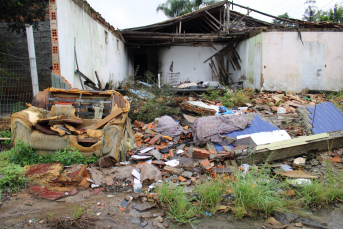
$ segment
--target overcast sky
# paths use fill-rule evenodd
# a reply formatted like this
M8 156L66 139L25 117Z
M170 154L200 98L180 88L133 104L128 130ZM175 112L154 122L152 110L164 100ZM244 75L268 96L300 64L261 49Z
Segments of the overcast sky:
M86 0L95 10L101 14L103 18L116 28L122 29L142 26L157 23L168 19L163 13L162 11L156 12L156 9L159 4L165 2L165 0ZM238 0L233 2L245 6L249 6L250 8L276 16L288 12L289 17L301 19L305 9L305 0ZM327 10L333 7L337 3L343 3L343 0L317 0L318 9ZM251 13L250 16L263 20L271 21L271 19L255 13ZM235 6L233 11L238 11L243 13L247 11Z

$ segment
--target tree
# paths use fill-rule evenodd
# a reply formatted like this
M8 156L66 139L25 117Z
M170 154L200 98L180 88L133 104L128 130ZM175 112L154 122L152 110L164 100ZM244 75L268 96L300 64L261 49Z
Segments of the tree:
M282 25L284 21L276 19L273 19L273 23L278 25ZM289 19L289 16L287 12L281 15L278 15L279 18Z
M342 23L343 21L343 6L341 5L335 4L334 8L327 10L329 11L324 11L320 10L318 16L318 21L322 21L335 22Z
M317 5L316 0L307 0L304 4L308 5L307 6L303 15L303 20L310 22L313 22L317 21L318 15L318 9Z
M33 25L33 29L37 29L39 21L43 21L45 20L48 3L48 0L0 0L0 20L7 23L8 29L12 32L16 31L18 34L22 32L25 34L25 24Z
M174 18L199 9L205 6L207 6L216 2L218 1L216 0L167 0L165 3L159 4L156 10L159 11L163 11L163 12L166 16L170 18Z

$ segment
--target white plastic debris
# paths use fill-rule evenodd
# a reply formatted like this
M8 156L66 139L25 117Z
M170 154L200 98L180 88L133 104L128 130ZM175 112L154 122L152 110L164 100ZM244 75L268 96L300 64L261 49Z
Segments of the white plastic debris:
M100 212L95 215L99 216L101 215L101 212Z
M245 175L248 170L250 166L249 164L242 164L240 167L244 169L243 174L244 177Z
M129 165L130 163L130 161L126 161L124 162L120 162L120 164L125 165Z
M176 152L176 154L180 154L184 153L184 150L180 149Z
M135 169L133 169L132 174L132 176L139 180L141 179L140 176L142 175Z
M175 159L165 162L165 164L172 167L177 167L175 166L179 165L179 161Z
M137 192L141 192L142 188L142 184L139 179L134 178L134 192L139 193Z
M96 183L91 179L87 178L87 182L88 181L92 183Z
M150 147L140 150L139 154L140 153L144 153L148 152L156 147Z
M302 178L298 178L296 179L288 179L287 182L292 185L295 186L300 186L309 185L311 184L311 180L309 179Z
M277 114L286 114L286 112L287 112L285 108L281 107L280 106L277 110Z
M99 186L100 185L93 184L92 183L91 188L98 188Z
M286 164L282 164L280 165L283 171L285 172L289 171L293 171L292 167Z
M114 197L114 195L109 195L106 197L110 198Z

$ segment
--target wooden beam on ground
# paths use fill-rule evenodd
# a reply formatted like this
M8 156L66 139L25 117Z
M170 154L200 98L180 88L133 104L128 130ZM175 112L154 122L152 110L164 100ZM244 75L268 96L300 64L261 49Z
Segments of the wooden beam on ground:
M341 130L339 131L333 132L326 134L313 135L304 137L297 138L276 143L272 143L269 145L273 145L276 147L268 147L268 145L264 145L267 148L259 150L243 159L237 160L240 164L247 163L251 165L254 164L264 163L284 159L290 157L298 156L306 153L310 151L320 151L324 150L342 148L343 146L343 131ZM300 141L301 138L305 140Z

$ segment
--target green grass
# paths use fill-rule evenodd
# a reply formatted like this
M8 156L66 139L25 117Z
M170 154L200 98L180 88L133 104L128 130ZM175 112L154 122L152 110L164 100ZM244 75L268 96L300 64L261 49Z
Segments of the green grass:
M170 218L181 224L185 224L195 222L196 216L199 212L196 206L192 204L192 199L187 197L184 191L184 187L179 186L175 187L165 183L160 187L158 189L158 194L159 200L164 207L168 208L169 211L167 213L169 218Z
M28 181L25 177L24 174L24 168L19 165L10 162L11 151L5 151L0 153L0 174L4 176L0 179L0 192L2 193L6 191L6 192L11 193L25 187Z
M218 206L223 199L223 196L226 191L226 183L218 181L209 181L196 185L194 190L195 190L198 195L198 201L202 210L204 211L211 212L215 212Z
M252 169L252 171L245 174L245 176L241 173L235 173L236 181L231 181L229 185L230 189L232 189L233 193L236 197L234 210L234 213L239 220L245 215L254 215L257 213L267 217L275 210L285 208L287 200L285 196L281 190L285 190L286 186L282 183L278 183L277 180L272 178L269 173L261 173L263 172L256 169Z
M75 206L74 204L74 208L73 215L74 220L78 220L82 215L91 213L93 212L89 209L86 208L89 206L80 206L76 204Z

